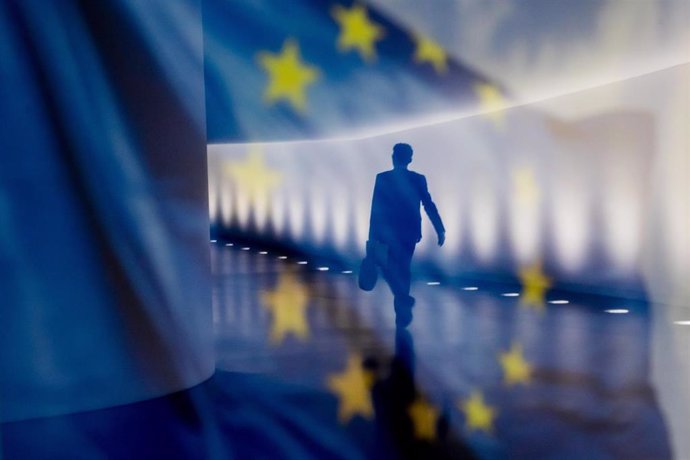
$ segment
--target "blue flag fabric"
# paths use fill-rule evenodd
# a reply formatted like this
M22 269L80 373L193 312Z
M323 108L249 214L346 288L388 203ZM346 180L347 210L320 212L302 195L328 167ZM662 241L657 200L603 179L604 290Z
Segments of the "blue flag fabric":
M193 112L168 80L169 75L159 67L137 21L151 18L126 2L99 5L74 2L9 1L0 3L0 100L0 149L3 158L0 170L0 400L0 420L14 420L104 407L157 396L196 384L213 373L212 345L206 332L211 327L208 279L205 142L197 121L203 118L203 106L199 102ZM204 89L200 71L196 82L189 75L186 84L191 93ZM197 55L201 58L200 9L197 5Z
M477 103L478 85L487 81L481 75L450 58L436 42L401 27L361 2L312 0L294 2L207 0L204 4L204 28L207 131L209 143L320 138L348 135L451 111L456 112Z
M501 132L501 120L480 117L410 133L416 146L463 145L447 163L444 150L420 160L451 232L458 234L442 258L428 245L419 249L429 275L464 274L460 260L504 268L501 286L525 291L508 295L479 281L480 296L455 288L421 291L411 334L390 332L394 314L381 290L363 299L349 276L323 268L300 274L253 248L214 247L220 284L215 289L219 367L267 376L217 372L215 378L188 391L130 405L109 407L185 388L211 375L213 364L206 266L207 248L199 3L81 2L54 4L30 0L0 4L0 58L13 64L0 72L1 151L6 158L0 173L0 372L1 452L11 458L79 457L154 458L446 458L620 457L669 458L666 427L649 380L649 305L632 300L620 305L571 297L570 307L545 307L550 276L567 275L635 283L635 240L617 238L621 223L632 229L641 213L633 205L622 218L599 222L610 240L588 234L590 220L620 203L621 189L642 183L650 151L650 120L642 113L566 124L530 111ZM435 42L403 29L369 6L351 2L208 1L204 10L207 119L209 142L328 138L350 136L500 98L502 92L477 73L447 57ZM323 143L338 153L328 158L317 143L270 144L256 154L243 145L211 150L213 218L219 230L260 240L283 239L308 252L351 254L364 246L370 186L361 177L387 167L388 149L398 135L353 141L364 160L330 138ZM589 176L591 157L600 157L614 194L579 194L609 186ZM517 277L515 264L536 254L547 258ZM539 169L550 146L560 161L555 169ZM544 225L546 207L554 239L532 239ZM611 305L633 313L621 320L603 314ZM599 145L602 131L618 133L614 144ZM531 141L523 144L513 142L524 129ZM625 173L620 175L621 151L627 152Z

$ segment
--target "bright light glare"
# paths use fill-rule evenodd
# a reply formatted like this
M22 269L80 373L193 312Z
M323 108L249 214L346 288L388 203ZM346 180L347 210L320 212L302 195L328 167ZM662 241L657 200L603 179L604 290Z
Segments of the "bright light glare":
M258 196L260 197L255 197L252 203L252 207L255 221L260 233L264 231L269 217L268 212L269 212L267 199L264 197Z
M285 227L286 221L286 215L285 202L283 193L273 192L271 198L271 214L272 224L275 231L277 235L283 235Z
M562 156L558 157L552 179L558 185L549 193L550 207L550 222L555 239L554 243L559 262L568 270L573 271L581 267L586 259L587 251L590 244L590 224L592 220L591 188L589 173L591 167L584 159L574 155Z
M350 209L353 205L352 200L348 199L346 205L334 206L329 206L332 216L334 239L339 248L344 248L348 239L349 227ZM338 196L347 196L347 194L343 187L340 187Z
M310 194L311 198L310 216L311 218L311 228L315 242L319 243L323 242L326 236L326 232L328 213L328 207L326 194L322 191L316 190L312 190Z
M289 210L288 218L290 225L290 230L293 238L299 240L303 237L305 216L304 211L303 200L301 196L296 196L292 195L292 196L287 197Z
M470 209L470 218L471 236L472 242L480 259L484 261L490 260L495 254L498 231L498 208L497 199L494 191L491 187L488 180L479 180L479 177L475 183L472 193L473 200Z

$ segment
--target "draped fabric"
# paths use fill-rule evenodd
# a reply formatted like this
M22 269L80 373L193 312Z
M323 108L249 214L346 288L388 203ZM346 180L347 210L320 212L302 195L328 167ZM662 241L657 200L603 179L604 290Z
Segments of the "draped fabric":
M200 6L197 2L178 2L177 9L186 9L190 23L177 23L157 14L163 8L142 7L135 2L77 2L10 1L0 4L0 100L2 166L0 170L0 384L0 418L10 420L103 407L156 396L193 385L208 377L214 368L210 332L210 299L208 279L206 172L203 101L197 96L203 93ZM185 45L188 60L196 65L196 73L174 72L151 36L159 37L162 30Z

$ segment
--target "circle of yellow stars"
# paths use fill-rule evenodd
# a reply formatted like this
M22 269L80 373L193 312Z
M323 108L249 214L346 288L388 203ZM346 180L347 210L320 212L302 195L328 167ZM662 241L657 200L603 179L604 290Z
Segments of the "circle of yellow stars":
M307 109L307 89L322 77L319 68L302 60L299 44L295 38L288 38L283 44L282 49L277 53L262 51L257 54L258 65L268 74L268 82L264 92L264 100L269 106L283 101L298 114L304 114ZM385 28L371 19L366 7L360 4L355 4L348 8L342 5L335 5L331 10L331 16L338 25L339 31L336 41L336 49L341 53L357 52L365 63L371 63L377 60L376 46L386 35ZM415 46L412 61L419 65L430 65L438 75L448 74L448 55L442 46L430 37L417 33L410 34ZM504 116L502 110L505 105L505 101L500 90L493 85L479 81L474 87L481 109L495 124L498 128L502 128Z
M269 76L263 99L270 105L283 101L298 113L305 113L307 106L307 89L321 78L320 69L303 61L298 41L286 39L279 53L261 52L257 55L258 64ZM274 290L263 294L262 301L273 317L270 339L272 343L280 343L290 334L301 340L308 338L309 330L306 315L309 294L293 273L282 276ZM361 355L349 354L345 369L328 377L327 386L339 399L338 417L342 424L357 416L369 419L374 415L370 392L374 382L374 376L363 368ZM354 51L367 63L377 60L376 45L385 35L385 29L371 20L364 6L355 4L350 9L337 4L330 12L341 29L335 47L342 53ZM267 169L260 152L253 149L243 163L228 164L225 168L226 173L253 198L262 197L280 182L280 175ZM551 281L542 271L540 262L519 269L519 277L523 287L519 301L523 305L543 312L545 291L551 286ZM468 398L458 400L458 407L465 415L467 430L491 433L498 411L486 403L481 392L473 391ZM510 350L500 353L498 357L506 385L527 384L531 381L532 366L525 360L521 344L513 343ZM417 439L435 440L439 409L420 396L407 408ZM412 34L416 46L412 60L419 65L430 65L439 76L448 72L448 56L442 46L430 38L419 34ZM501 91L495 86L482 81L473 85L482 110L497 128L503 128L505 116L503 111L506 102ZM514 185L525 192L525 201L531 204L540 197L532 189L531 177L516 173Z
M293 272L286 272L281 275L275 288L262 294L261 298L264 305L272 314L272 325L269 340L274 344L283 342L289 334L304 341L310 335L305 312L309 301L308 290ZM376 380L374 373L364 368L362 356L358 353L349 353L345 366L341 371L330 374L326 379L326 386L338 399L338 420L345 425L358 416L364 419L373 419L375 414L372 399L372 390ZM457 409L464 414L465 427L468 432L480 432L490 435L494 433L498 410L486 401L484 394L478 390L472 390L469 396L457 399ZM424 396L419 395L406 409L411 422L415 438L423 441L436 442L437 433L440 410ZM504 384L511 386L520 384L527 385L531 382L533 366L526 360L521 343L514 342L509 349L498 353L497 360L502 368ZM521 269L525 291L531 291L527 297L533 302L543 302L543 294L548 285L546 276L541 272L541 264L537 263Z
M294 272L288 272L281 275L275 289L263 293L262 301L272 314L273 320L269 339L274 344L283 342L289 334L304 341L309 335L306 311L309 299L308 290L299 280ZM338 420L343 424L347 424L356 416L366 419L372 419L374 415L372 392L376 377L373 373L364 368L362 356L358 353L349 353L345 366L340 372L330 374L326 380L326 387L338 398ZM468 397L457 399L457 409L464 414L466 429L470 432L482 432L492 436L499 411L486 401L483 392L474 389ZM440 410L423 396L419 396L406 409L411 422L415 439L432 442L436 441ZM521 384L528 385L531 381L533 366L526 360L521 343L513 342L509 350L500 352L497 357L503 373L503 384L510 386ZM543 308L545 291L550 287L550 279L542 272L541 263L538 261L519 270L523 286L522 301Z

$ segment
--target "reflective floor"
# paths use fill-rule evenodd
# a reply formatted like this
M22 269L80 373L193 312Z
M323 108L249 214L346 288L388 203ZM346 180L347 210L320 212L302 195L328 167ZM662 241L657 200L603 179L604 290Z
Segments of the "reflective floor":
M418 278L411 290L416 299L410 326L397 329L392 297L383 279L372 292L359 291L354 267L319 266L310 260L219 242L212 253L215 278L214 304L220 369L257 375L298 389L322 402L308 413L319 414L319 424L349 438L353 450L367 453L370 442L385 444L390 456L508 458L632 458L657 459L670 457L667 432L649 380L649 320L647 304L614 298L557 294L530 285L507 286Z
M576 296L531 287L417 278L411 290L416 299L409 326L397 328L392 296L382 279L372 292L359 291L353 267L320 265L309 259L219 241L211 245L214 282L213 301L219 370L211 380L191 390L136 404L66 416L3 424L1 428L3 458L112 459L270 459L387 458L662 459L670 457L668 433L649 379L649 318L647 304L612 298Z

